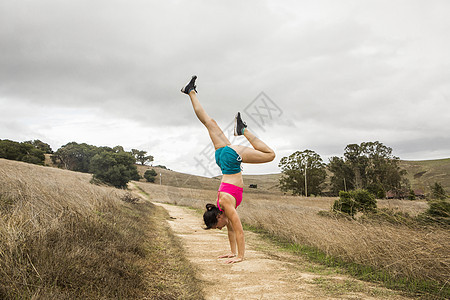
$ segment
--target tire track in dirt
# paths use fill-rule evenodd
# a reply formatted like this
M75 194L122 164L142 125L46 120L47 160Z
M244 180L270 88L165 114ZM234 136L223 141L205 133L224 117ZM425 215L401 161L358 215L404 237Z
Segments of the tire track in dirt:
M219 255L228 253L229 246L226 230L202 230L203 221L199 215L191 209L162 203L152 202L168 210L170 217L168 222L176 236L180 238L186 251L186 256L197 269L197 277L204 282L204 292L206 299L408 299L395 292L378 286L374 284L360 281L341 274L307 271L314 269L311 263L299 257L282 251L252 232L245 231L246 245L245 261L236 264L228 265L223 262L227 259L217 259Z

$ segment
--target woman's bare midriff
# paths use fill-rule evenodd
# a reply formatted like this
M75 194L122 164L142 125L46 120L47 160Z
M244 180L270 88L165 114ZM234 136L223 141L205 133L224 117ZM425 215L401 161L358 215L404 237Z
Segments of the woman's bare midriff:
M242 174L240 171L239 173L233 174L224 174L222 177L222 182L232 184L239 187L243 188L243 181Z

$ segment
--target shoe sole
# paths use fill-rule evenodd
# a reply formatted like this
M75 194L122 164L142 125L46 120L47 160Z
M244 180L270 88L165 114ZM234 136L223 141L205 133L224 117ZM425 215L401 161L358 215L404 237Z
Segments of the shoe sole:
M187 86L189 86L194 79L194 82L197 78L196 74L195 76L194 74L188 84L182 87L181 90L182 93L188 94L190 93L185 91ZM194 85L194 91L195 89L195 83Z
M238 115L235 116L234 125L234 136L238 136L237 131L237 117Z
M237 126L238 120L237 122L238 114L240 113L236 114L234 124L234 136L239 136L243 134L239 134L237 131Z

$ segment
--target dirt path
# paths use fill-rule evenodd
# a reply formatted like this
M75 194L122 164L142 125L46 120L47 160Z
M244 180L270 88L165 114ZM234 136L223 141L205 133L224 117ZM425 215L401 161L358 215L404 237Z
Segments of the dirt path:
M154 203L165 208L169 213L170 217L169 224L176 235L181 238L187 257L198 270L198 276L204 283L204 293L207 299L406 299L397 293L370 283L359 281L337 273L333 270L322 266L312 264L304 259L285 252L251 232L245 232L246 242L246 258L243 262L231 265L224 264L225 259L217 259L219 255L227 253L229 248L226 230L203 230L202 218L193 210L183 207L159 203Z

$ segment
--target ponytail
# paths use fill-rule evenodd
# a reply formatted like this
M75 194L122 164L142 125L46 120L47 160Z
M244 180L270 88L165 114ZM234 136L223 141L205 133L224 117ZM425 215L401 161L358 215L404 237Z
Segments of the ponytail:
M203 217L206 227L205 229L210 229L218 223L217 218L221 213L221 212L218 207L217 207L213 204L209 204L206 204L206 210L203 216Z

